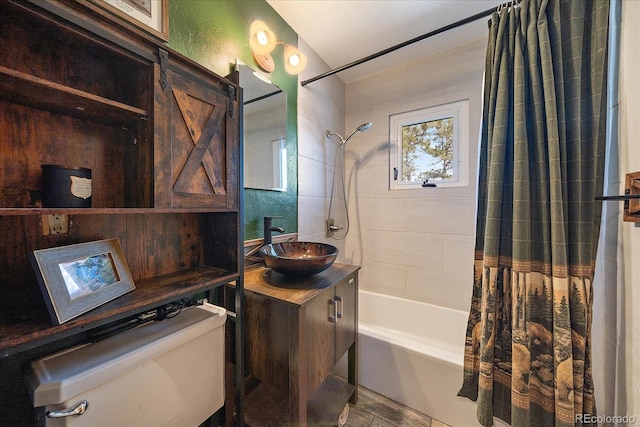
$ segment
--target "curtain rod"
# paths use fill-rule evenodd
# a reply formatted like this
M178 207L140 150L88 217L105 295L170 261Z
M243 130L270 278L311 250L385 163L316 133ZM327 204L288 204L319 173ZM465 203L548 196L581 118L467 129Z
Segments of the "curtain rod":
M301 86L305 86L308 84L361 64L377 58L409 45L449 30L466 24L491 15L493 12L498 10L502 6L498 6L487 10L466 18L440 28L430 32L393 46L358 60L329 71L301 82Z

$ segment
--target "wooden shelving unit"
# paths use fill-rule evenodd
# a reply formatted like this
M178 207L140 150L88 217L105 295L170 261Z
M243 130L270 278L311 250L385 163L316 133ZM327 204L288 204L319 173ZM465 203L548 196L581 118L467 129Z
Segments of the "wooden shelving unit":
M117 329L151 310L179 300L193 300L203 295L216 296L216 289L232 281L242 291L242 251L240 167L240 142L241 91L236 81L217 75L134 28L110 19L89 2L70 0L0 0L0 147L0 384L13 384L0 389L0 425L36 425L38 417L30 401L24 368L34 359L88 341L95 332ZM119 240L136 288L132 291L58 326L51 322L30 258L34 250L112 238ZM91 169L92 207L42 208L42 165L50 164ZM66 234L51 234L43 224L49 214L67 214L70 223ZM205 135L198 147L192 136L199 133Z
M6 101L54 112L72 117L108 124L134 124L142 119L148 119L149 115L148 111L98 96L89 93L0 66L0 98Z

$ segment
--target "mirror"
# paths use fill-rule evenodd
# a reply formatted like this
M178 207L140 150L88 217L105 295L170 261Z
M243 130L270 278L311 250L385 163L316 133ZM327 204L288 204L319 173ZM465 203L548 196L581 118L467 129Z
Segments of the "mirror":
M235 67L239 72L240 85L243 89L244 97L244 148L243 152L244 168L244 187L255 189L286 191L287 187L287 114L286 108L287 100L287 94L265 77L257 73L245 64L238 60Z

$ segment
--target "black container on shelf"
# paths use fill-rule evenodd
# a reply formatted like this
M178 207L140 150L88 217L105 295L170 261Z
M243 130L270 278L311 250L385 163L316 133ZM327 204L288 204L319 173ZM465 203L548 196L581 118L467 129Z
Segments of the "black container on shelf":
M80 167L74 167L55 165L41 165L42 171L42 206L46 208L90 208L92 202L91 173L91 169Z

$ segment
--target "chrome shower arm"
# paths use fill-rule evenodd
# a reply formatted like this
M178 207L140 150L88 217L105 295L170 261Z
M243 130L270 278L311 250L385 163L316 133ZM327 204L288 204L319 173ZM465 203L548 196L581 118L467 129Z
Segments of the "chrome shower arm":
M372 122L368 122L362 124L352 131L346 138L335 132L332 132L328 130L326 132L327 139L328 138L332 136L336 136L341 140L340 145L344 145L352 136L358 132L362 132L367 130L372 126Z
M332 136L336 136L341 140L340 145L342 145L346 143L346 140L339 134L335 132L332 132L327 130L326 133L326 137L329 138Z
M342 140L341 144L346 144L346 143L352 136L358 132L359 132L359 128L357 128L353 130L347 137Z

